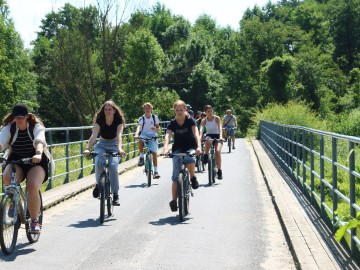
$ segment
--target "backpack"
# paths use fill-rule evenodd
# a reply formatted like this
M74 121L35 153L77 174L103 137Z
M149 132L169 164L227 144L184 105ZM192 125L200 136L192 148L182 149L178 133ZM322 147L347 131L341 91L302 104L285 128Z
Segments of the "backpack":
M14 136L16 132L16 124L15 122L11 124L10 129L10 145L12 145L14 143L13 138L14 140ZM30 138L33 142L34 140L34 135L33 133L35 125L29 122L29 130Z
M143 124L142 122L142 127L141 132L143 130L145 123L145 115L142 116ZM155 127L156 124L155 120L155 116L153 113L152 115L153 120L154 124Z

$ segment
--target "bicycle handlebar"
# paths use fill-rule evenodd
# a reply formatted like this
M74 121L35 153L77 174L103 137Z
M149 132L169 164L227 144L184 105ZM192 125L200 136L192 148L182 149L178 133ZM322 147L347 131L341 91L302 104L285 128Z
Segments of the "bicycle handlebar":
M203 141L201 142L207 142L205 141L214 142L223 142L226 140L222 139L218 139L206 138L201 140Z
M172 158L176 156L184 157L189 156L189 157L193 157L195 156L195 152L191 151L193 152L187 153L189 152L183 153L169 153L167 156L167 157Z
M33 158L25 158L18 160L9 160L5 158L1 157L0 159L0 163L5 163L6 165L9 164L33 164L32 159Z
M143 137L139 137L136 139L141 140L142 140L146 142L150 142L148 141L159 139L157 138L159 137L155 136L150 138Z
M121 157L122 155L120 153L116 152L112 153L106 153L108 152L104 153L101 155L106 156ZM100 155L98 154L100 153L92 152L89 154L93 157L98 156L96 155Z

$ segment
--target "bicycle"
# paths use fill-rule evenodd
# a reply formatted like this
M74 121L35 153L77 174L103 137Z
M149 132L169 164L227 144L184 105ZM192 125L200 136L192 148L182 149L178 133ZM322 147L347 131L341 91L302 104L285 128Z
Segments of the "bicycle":
M100 198L100 223L103 224L105 219L105 206L106 206L108 218L109 217L113 215L113 206L112 199L111 195L112 195L110 182L109 171L109 158L110 156L115 157L121 157L121 153L103 153L102 165L104 169L102 174L100 176L99 189L100 195L99 200ZM95 152L91 152L91 156L95 157L99 154Z
M153 153L150 146L150 142L153 140L155 140L159 137L155 136L151 138L142 137L138 137L144 142L145 146L145 162L144 171L146 175L147 179L148 187L152 186L151 185L152 178L153 174L153 169L152 155Z
M223 140L222 139L218 139L206 138L201 140L204 142L208 141L212 143L211 144L210 150L208 156L209 154L208 161L208 178L209 186L211 186L213 184L215 184L216 172L215 166L216 164L215 144L217 142L223 142Z
M233 131L234 129L235 131L235 127L230 127L228 128L224 128L228 131L227 132L228 137L227 135L228 149L228 153L231 153L232 145L232 140L231 135Z
M5 192L2 199L0 207L0 243L2 251L7 255L11 254L14 250L16 245L18 235L18 231L22 223L25 224L26 235L30 243L34 243L38 241L41 233L33 233L30 231L31 225L31 220L28 208L28 195L26 187L20 185L17 181L15 164L32 164L32 158L26 158L19 160L8 160L1 157L0 159L0 163L10 164L11 168L11 180L9 185L5 187ZM43 204L41 194L39 190L40 200L40 209L38 219L39 224L42 225L43 217Z
M190 200L190 196L193 196L192 188L190 182L190 175L188 170L184 162L184 158L187 156L193 157L196 154L193 152L189 152L185 153L181 153L175 154L171 153L168 155L171 159L175 156L179 156L180 158L180 169L179 178L177 182L177 191L178 201L179 217L181 222L182 222L186 219L185 218L189 213Z
M201 172L205 170L205 166L202 160L203 160L204 147L204 143L202 141L201 146L201 154L197 156L196 157L196 163L195 163L197 170L197 172Z

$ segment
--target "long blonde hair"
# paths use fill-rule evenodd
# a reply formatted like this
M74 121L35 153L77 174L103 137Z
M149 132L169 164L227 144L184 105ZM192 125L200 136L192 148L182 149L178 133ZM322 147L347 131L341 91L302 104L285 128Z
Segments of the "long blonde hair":
M124 126L126 125L124 114L120 108L119 107L114 101L110 100L109 100L105 102L94 116L93 123L94 126L98 119L106 120L105 119L105 114L104 110L105 106L109 105L114 108L116 112L115 111L114 117L115 117L119 118Z

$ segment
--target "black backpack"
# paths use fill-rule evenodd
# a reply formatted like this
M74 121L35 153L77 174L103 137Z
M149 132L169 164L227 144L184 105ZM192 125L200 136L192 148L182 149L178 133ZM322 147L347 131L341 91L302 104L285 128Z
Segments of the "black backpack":
M16 132L16 124L17 123L13 122L10 127L10 132L11 136L10 139L10 143L8 144L12 145L13 143L13 139ZM33 135L34 127L34 123L33 125L30 121L29 123L29 127L30 135L31 140L34 141L34 133Z
M145 123L145 115L143 115L142 118L143 120L141 132L143 130ZM153 113L152 115L153 120L154 124L155 127L156 124L155 120L155 116Z

